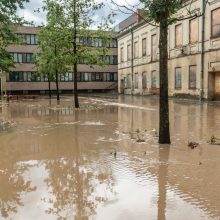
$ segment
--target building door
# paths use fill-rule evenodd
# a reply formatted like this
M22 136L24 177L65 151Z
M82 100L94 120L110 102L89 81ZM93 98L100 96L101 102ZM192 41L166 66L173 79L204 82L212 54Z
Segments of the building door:
M215 82L214 87L215 99L220 99L220 72L216 72L218 73L215 73Z

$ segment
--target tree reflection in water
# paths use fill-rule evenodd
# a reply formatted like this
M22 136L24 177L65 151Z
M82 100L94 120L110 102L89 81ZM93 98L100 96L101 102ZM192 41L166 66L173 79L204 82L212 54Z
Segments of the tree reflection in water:
M49 160L45 162L45 166L48 173L48 177L45 181L49 190L52 195L50 199L43 198L45 202L50 204L51 206L46 212L57 217L59 219L73 218L74 219L87 219L91 216L96 214L96 209L98 205L106 201L114 194L113 189L114 182L113 180L111 168L107 166L107 164L100 165L99 157L99 153L89 154L89 158L85 155L81 149L78 132L80 131L80 127L76 125L73 130L74 138L71 148L67 150L68 156L61 157L57 156L54 160ZM58 144L60 149L54 148L59 154L55 155L66 155L65 150L65 146ZM75 115L75 121L78 121L78 112Z
M24 205L22 202L22 198L25 192L26 193L31 192L36 190L36 187L32 186L31 185L31 181L25 180L24 173L26 171L29 169L29 165L16 161L17 158L16 149L11 148L7 146L4 146L0 148L0 203L1 217L6 218L7 218L14 213L17 213L18 207Z
M167 193L168 175L168 163L170 151L170 147L169 145L159 146L159 159L160 165L159 163L158 178L158 204L158 220L166 220L166 207Z

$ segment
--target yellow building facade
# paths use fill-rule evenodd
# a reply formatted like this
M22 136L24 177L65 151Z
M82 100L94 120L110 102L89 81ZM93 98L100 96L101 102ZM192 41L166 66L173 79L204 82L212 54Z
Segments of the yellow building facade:
M169 93L170 96L202 98L212 100L216 100L220 98L220 0L210 0L206 3L203 0L187 1L185 5L177 14L177 17L186 16L189 10L193 13L201 13L205 10L204 16L200 16L184 20L171 25L168 32L168 48L169 59L168 63ZM120 31L118 38L118 56L119 60L118 67L118 87L119 93L144 95L149 94L159 93L159 28L137 20L132 25L128 23L129 17L126 22L131 27L127 27Z

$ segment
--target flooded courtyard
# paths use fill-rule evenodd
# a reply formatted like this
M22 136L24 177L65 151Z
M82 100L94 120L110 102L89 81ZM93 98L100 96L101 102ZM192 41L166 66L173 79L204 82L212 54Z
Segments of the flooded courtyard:
M171 145L158 146L158 116L159 112L158 99L125 96L113 97L80 97L81 110L75 110L73 106L73 97L62 97L59 106L55 100L43 99L10 101L8 104L5 100L0 102L0 219L71 219L82 220L86 219L103 220L201 220L220 220L220 145L212 145L207 142L212 135L220 138L220 106L208 103L201 105L194 102L186 102L175 100L170 100L170 109ZM191 140L199 143L198 147L192 149L187 146Z

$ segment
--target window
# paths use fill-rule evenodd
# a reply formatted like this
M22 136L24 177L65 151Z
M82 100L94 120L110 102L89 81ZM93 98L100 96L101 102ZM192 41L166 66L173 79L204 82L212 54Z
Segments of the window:
M128 77L124 77L124 87L125 89L128 88Z
M87 45L90 46L92 46L92 38L90 37L88 37L87 41Z
M41 81L41 77L35 72L27 72L27 81Z
M103 46L102 39L97 38L99 39L97 39L98 43L98 47L102 47Z
M182 46L182 24L178 24L180 25L176 25L175 28L175 46L177 47Z
M98 47L98 42L97 38L93 38L92 41L92 46L94 47Z
M190 66L189 69L189 89L196 89L196 71L197 67L195 66Z
M121 62L124 62L124 49L125 48L121 47L120 52L120 58Z
M66 73L60 76L60 81L73 81L73 73Z
M138 73L135 73L135 87L137 90L138 86Z
M27 60L22 61L25 63L32 63L33 59L32 61L32 54L26 54Z
M117 81L118 80L118 76L117 73L104 73L103 76L103 80L106 81Z
M142 74L142 88L145 89L147 88L147 74L148 73L144 72Z
M100 81L101 77L100 78L100 73L95 73L95 81Z
M182 87L182 78L181 73L182 69L180 67L176 67L178 68L175 68L175 89L181 89Z
M105 57L107 65L108 64L113 65L117 65L117 56L113 55L106 55Z
M131 74L128 74L127 77L127 88L131 88Z
M13 57L15 62L18 63L32 63L33 61L33 54L29 53L11 53L12 57Z
M111 73L104 73L104 81L111 81L110 74Z
M156 88L157 84L156 71L152 71L151 74L151 88Z
M17 33L16 35L19 41L19 43L25 43L26 42L25 35L23 34Z
M25 36L26 42L26 44L29 44L30 46L31 42L31 35L30 34L26 34Z
M118 81L118 73L114 73L114 81Z
M143 39L142 40L142 56L146 56L146 38L145 38Z
M138 58L138 42L135 42L134 45L134 57L135 59Z
M127 61L130 61L131 59L131 45L129 45L131 44L127 45Z
M156 61L157 59L157 52L156 39L156 35L157 34L151 36L151 59L152 61Z
M115 54L113 57L113 65L117 65L118 63L118 58Z
M23 72L9 72L9 81L13 82L17 82L24 81L24 77Z
M190 37L189 35L190 39L190 43L194 43L198 42L198 28L199 30L198 22L198 18L197 18L190 20Z
M212 37L220 37L220 8L213 10L211 16L212 22L211 20L212 24L211 31Z
M114 56L109 56L109 64L113 64L111 65L115 64L115 61Z
M37 35L31 35L31 45L37 44L36 43L35 36Z
M32 45L37 45L38 43L38 36L35 34L26 34L16 33L16 34L20 41L21 42L25 44Z
M84 81L90 81L89 78L89 73L84 73Z
M23 54L19 53L17 55L17 63L22 63L22 55Z
M109 46L111 48L117 48L117 39L110 39Z

